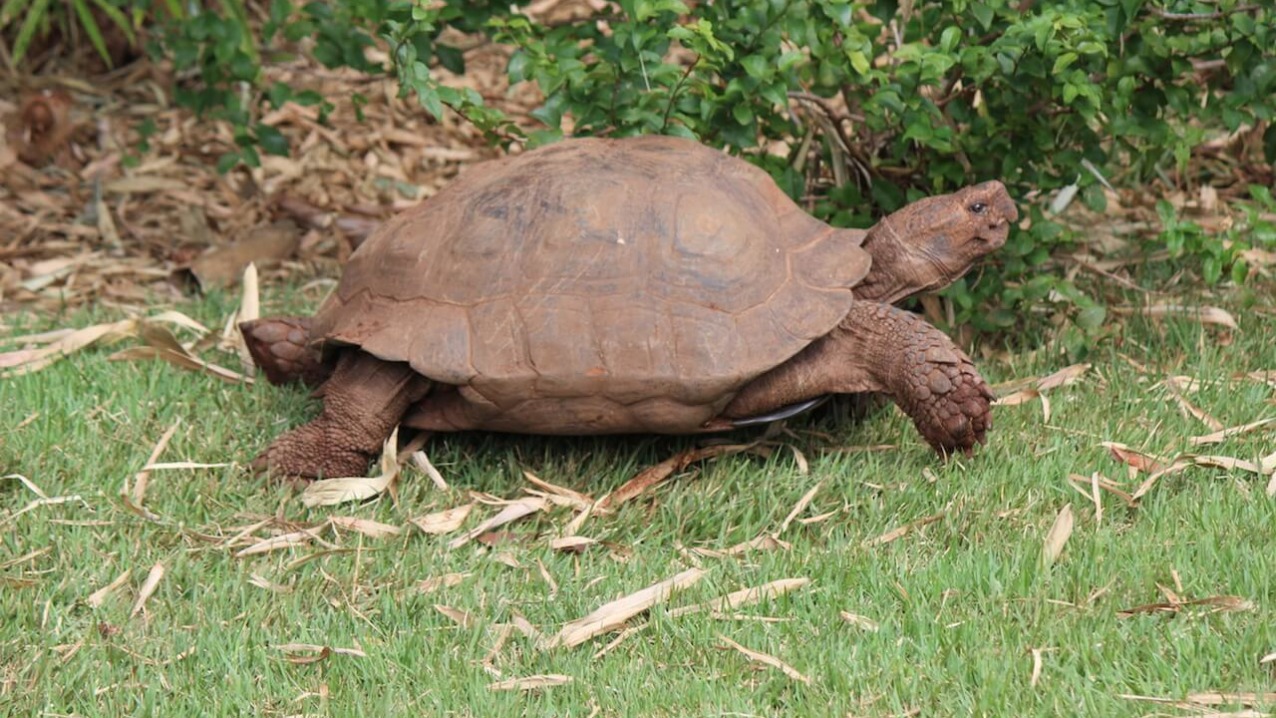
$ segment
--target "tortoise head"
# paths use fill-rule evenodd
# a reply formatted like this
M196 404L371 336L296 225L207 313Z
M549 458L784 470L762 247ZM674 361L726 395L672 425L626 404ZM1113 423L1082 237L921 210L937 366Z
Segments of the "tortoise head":
M988 181L950 194L924 198L907 206L883 219L868 231L862 246L873 258L870 273L854 291L858 297L891 303L920 292L942 288L964 275L979 259L1004 245L1012 223L1018 219L1017 207L1000 181Z

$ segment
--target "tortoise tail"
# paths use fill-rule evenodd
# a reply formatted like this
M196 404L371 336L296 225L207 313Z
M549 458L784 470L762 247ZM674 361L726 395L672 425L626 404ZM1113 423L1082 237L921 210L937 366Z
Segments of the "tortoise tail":
M319 348L310 341L311 318L306 317L270 317L240 323L239 328L254 362L271 384L282 385L298 380L310 386L316 386L324 382L332 372L332 367L323 362Z

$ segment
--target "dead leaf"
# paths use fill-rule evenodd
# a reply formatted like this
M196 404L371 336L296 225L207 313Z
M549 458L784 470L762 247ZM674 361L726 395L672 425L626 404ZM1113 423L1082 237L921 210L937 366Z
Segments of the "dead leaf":
M435 604L434 608L440 613L448 618L462 628L471 628L474 624L474 618L467 612L462 610L439 604Z
M1116 483L1099 473L1095 471L1090 478L1075 474L1070 474L1068 478L1074 489L1078 490L1081 494L1094 501L1093 490L1094 486L1119 498L1130 508L1138 507L1138 500L1129 493L1125 491Z
M803 512L810 505L818 491L822 488L823 479L817 483L802 496L782 522L780 526L774 534L776 538L785 532L795 518Z
M1217 419L1187 400L1183 395L1182 383L1177 380L1181 377L1172 377L1166 380L1163 384L1185 414L1193 417L1205 424L1210 428L1216 431L1221 431L1223 427L1222 423ZM1195 380L1189 378L1186 386L1196 384Z
M668 612L668 617L676 617L700 611L720 612L758 603L790 592L809 585L811 579L805 577L797 578L781 579L757 586L736 591L718 599L703 603L676 608Z
M786 663L773 656L749 649L719 633L718 638L730 648L734 649L752 660L777 669L790 678L809 685L812 680Z
M673 593L694 584L704 576L705 572L697 567L682 572L667 580L652 585L637 592L605 604L584 617L565 624L556 635L540 642L539 647L543 650L559 647L573 647L619 627L633 617L668 599Z
M635 498L655 486L661 483L677 472L696 462L739 453L749 450L757 446L756 442L742 445L719 445L687 450L641 472L617 489L600 500L597 505L598 510L609 510Z
M1194 445L1221 443L1231 437L1248 433L1276 423L1276 418L1267 418L1243 425L1221 429L1212 433L1191 438L1190 442Z
M449 490L449 486L439 471L430 461L426 453L419 450L411 453L411 460L414 465L426 475L437 488L443 491Z
M1043 548L1043 561L1046 567L1052 566L1060 556L1073 530L1074 521L1072 508L1070 502L1063 507L1057 516L1046 536Z
M189 267L176 271L188 274L197 282L201 291L206 292L213 288L229 288L237 283L248 266L269 267L293 255L296 251L300 241L300 235L297 226L288 219L268 225L253 228L240 240L224 246L211 248L191 263Z
M864 616L845 611L841 611L840 616L849 623L857 627L870 632L877 632L879 629L879 624L875 621Z
M872 539L866 540L863 545L869 547L883 545L895 541L913 531L943 519L946 514L945 510L922 518L910 523L892 529Z
M564 685L572 682L573 678L569 676L560 674L543 674L502 681L489 684L488 689L495 691L532 691L554 686Z
M156 590L165 573L165 569L162 563L157 562L151 569L141 587L135 602L130 613L130 618L134 617L143 610L145 605Z
M132 500L135 505L140 507L144 504L145 494L148 486L151 467L167 447L172 437L180 424L180 417L165 432L160 438L149 457L143 470L135 474L132 495ZM127 478L125 490L127 491Z
M593 504L593 498L568 488L555 485L541 479L530 472L525 470L523 474L528 481L552 496L563 499L563 502L554 502L563 505L569 506L577 510L586 510Z
M1114 458L1138 470L1151 473L1163 470L1173 463L1172 460L1132 449L1123 444L1115 442L1101 442L1101 445L1108 449Z
M328 519L331 524L337 527L356 532L372 538L378 538L400 534L403 530L399 527L366 519L353 517L335 516Z
M468 573L448 573L440 576L422 580L417 583L416 590L421 593L430 593L438 590L442 588L448 588L459 584L473 574Z
M582 553L590 546L597 544L598 540L593 538L578 536L555 537L549 541L552 550L573 553Z
M267 538L251 545L234 554L234 558L242 558L253 555L260 554L282 549L304 546L316 540L318 533L322 527L290 532Z
M434 535L450 533L460 528L474 507L473 503L460 506L429 514L425 516L409 519L412 524L425 533Z
M718 550L701 547L693 548L689 550L696 555L708 558L722 558L736 556L753 551L762 551L778 549L789 550L792 545L777 538L772 534L765 534L724 549Z
M109 583L91 594L86 600L87 605L91 608L97 608L101 606L110 595L126 583L131 574L131 570L127 569Z
M1177 317L1194 320L1204 324L1212 324L1224 326L1233 329L1238 329L1238 324L1230 313L1218 307L1211 306L1199 307L1193 307L1170 304L1157 304L1143 307L1119 306L1110 308L1113 313L1124 315L1142 315L1150 318Z
M303 504L308 507L329 506L354 501L362 501L379 495L385 491L398 476L399 466L397 459L398 425L384 443L380 464L381 473L372 477L348 477L324 479L310 483L303 491L301 497Z
M289 585L281 584L274 582L259 574L251 572L249 580L250 584L274 593L287 594L293 592L293 587Z
M364 651L354 648L342 648L300 643L289 643L276 646L275 649L286 653L285 660L291 663L299 665L311 664L324 660L332 655L345 655L362 658L367 655Z
M488 519L468 532L450 541L448 545L450 549L456 549L494 529L545 509L547 505L546 499L538 497L524 497L509 504L496 515Z
M1256 608L1254 603L1240 596L1227 595L1189 600L1174 600L1166 602L1147 604L1117 611L1118 617L1130 617L1141 614L1158 613L1165 613L1176 614L1186 607L1197 606L1212 607L1212 612L1237 612L1250 611Z

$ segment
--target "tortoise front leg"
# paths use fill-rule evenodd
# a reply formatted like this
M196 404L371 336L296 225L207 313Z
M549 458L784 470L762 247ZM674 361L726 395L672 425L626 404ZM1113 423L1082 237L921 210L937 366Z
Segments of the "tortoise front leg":
M885 304L861 301L856 303L836 329L784 364L759 377L740 392L722 414L725 419L745 419L825 394L838 393L882 392L890 396L912 420L924 439L938 452L945 455L959 451L969 454L976 443L983 443L991 425L990 402L994 396L970 360L947 336L917 316Z
M347 350L340 356L332 375L315 394L323 399L324 407L319 417L280 436L252 462L252 468L280 477L328 478L364 475L372 458L379 453L384 443L409 406L424 397L431 383L404 363L384 361L361 351Z

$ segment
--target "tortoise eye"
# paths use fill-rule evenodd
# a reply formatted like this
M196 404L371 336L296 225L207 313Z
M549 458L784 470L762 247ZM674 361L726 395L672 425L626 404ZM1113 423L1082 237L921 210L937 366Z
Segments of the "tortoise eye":
M987 204L980 202L976 202L969 205L969 209L972 213L980 215L984 214L987 210Z

